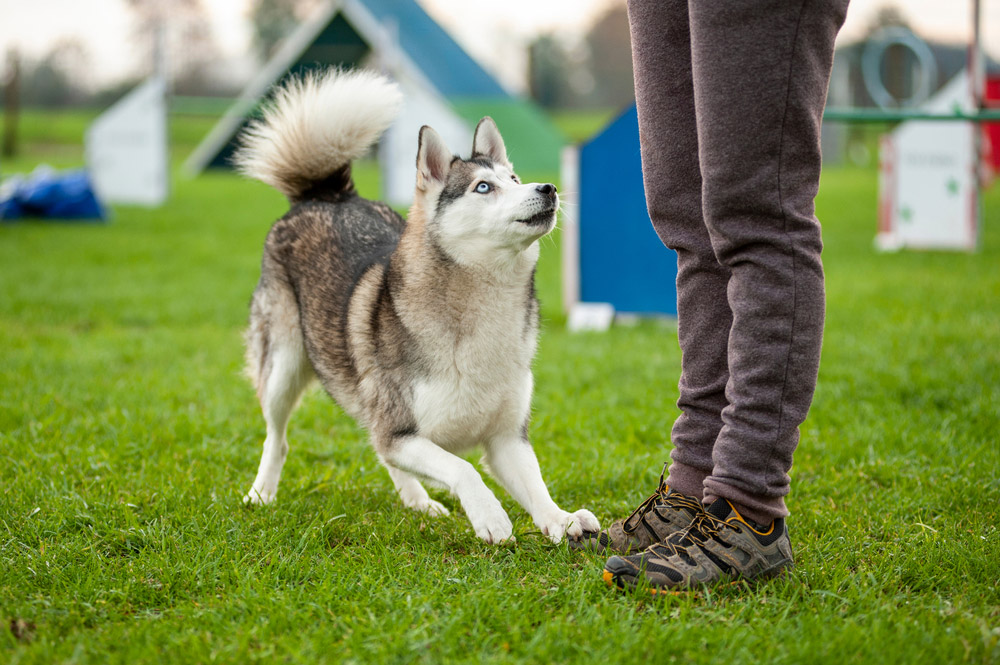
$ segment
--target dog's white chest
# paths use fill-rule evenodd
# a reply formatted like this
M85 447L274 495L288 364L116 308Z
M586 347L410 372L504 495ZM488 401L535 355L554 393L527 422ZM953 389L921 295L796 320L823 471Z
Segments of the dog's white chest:
M453 450L471 447L491 438L518 432L529 412L532 389L532 377L529 363L532 349L526 348L523 340L500 334L491 339L466 338L450 349L443 348L437 357L432 375L414 386L414 412L419 432L441 446Z

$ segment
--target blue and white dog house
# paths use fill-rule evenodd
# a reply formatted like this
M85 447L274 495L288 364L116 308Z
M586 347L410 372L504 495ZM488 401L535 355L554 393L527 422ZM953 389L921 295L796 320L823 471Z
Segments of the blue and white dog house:
M563 152L562 185L567 198L563 230L563 287L564 305L572 320L574 310L591 304L604 303L611 305L615 313L644 316L677 316L676 278L677 265L675 252L664 247L653 228L648 215L643 185L636 106L632 105L598 134L577 148L568 148Z

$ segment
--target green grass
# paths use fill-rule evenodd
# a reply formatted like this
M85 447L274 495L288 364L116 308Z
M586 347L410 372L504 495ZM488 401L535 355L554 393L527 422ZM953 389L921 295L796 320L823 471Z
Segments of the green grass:
M989 193L982 251L975 253L874 253L875 172L846 169L825 172L817 209L825 227L829 307L822 369L814 407L802 431L789 502L797 568L788 578L751 590L737 588L657 601L610 592L598 578L602 560L550 545L503 492L497 493L515 521L516 547L489 547L476 540L455 499L435 492L454 514L431 520L404 510L360 430L319 392L308 393L290 426L291 451L277 504L265 509L246 509L239 499L254 477L264 428L250 387L241 377L241 332L269 221L284 211L282 198L265 187L224 174L176 181L173 199L163 210L120 209L107 226L28 222L0 227L0 662L508 662L1000 663L1000 271L1000 194ZM539 276L546 323L536 364L533 439L553 496L565 507L590 507L604 522L620 516L650 492L668 452L680 358L674 330L652 322L598 334L570 335L560 325L557 240L544 243ZM374 192L374 172L364 165L358 172L363 191Z

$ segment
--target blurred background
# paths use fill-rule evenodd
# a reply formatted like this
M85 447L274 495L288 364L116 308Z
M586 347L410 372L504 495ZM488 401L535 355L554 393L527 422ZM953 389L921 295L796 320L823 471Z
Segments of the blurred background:
M0 46L9 69L12 58L21 57L23 103L31 108L103 107L152 72L156 23L164 16L169 23L169 51L172 91L179 96L234 97L289 33L323 4L320 0L148 0L37 0L32 2L0 1ZM604 109L622 106L631 100L629 39L624 1L618 0L511 0L498 6L452 0L421 0L420 5L486 68L511 90L528 94L548 109ZM964 61L964 48L971 36L971 4L938 0L853 0L838 45L847 52L885 25L905 25L929 42L942 59ZM1000 42L1000 12L987 1L982 15L986 52L995 54Z
M227 217L239 218L239 204L255 196L270 203L268 220L281 213L283 203L275 193L234 177L228 167L238 132L259 110L273 84L292 74L332 65L372 67L386 72L401 84L408 105L370 159L359 161L354 174L363 195L383 198L404 212L412 198L414 140L421 124L434 125L457 154L466 151L477 119L492 114L502 131L514 163L524 179L557 182L563 190L563 222L541 282L552 315L559 321L581 303L611 304L605 314L590 312L603 327L615 315L674 316L673 258L652 233L645 211L635 114L627 11L623 0L512 0L499 6L450 0L42 0L0 0L2 142L0 148L0 218L95 218L130 223L147 213L181 228L184 202L199 206L212 187L233 189ZM1000 20L999 3L943 0L853 0L838 40L822 137L826 181L855 177L869 189L848 199L866 201L852 221L879 250L938 249L974 251L981 248L985 194L1000 163L1000 110ZM927 121L957 113L983 122Z
M36 110L51 120L54 111L75 111L82 118L111 104L154 72L158 29L165 25L164 49L172 101L169 109L175 117L220 115L276 52L285 38L323 7L323 0L34 0L0 0L0 56L7 81L19 69L20 104L25 110L22 138L29 153L47 146L53 150L71 136L59 133L68 124L50 124L48 133L35 131ZM622 0L510 0L499 5L447 0L420 0L425 12L508 91L528 97L556 118L568 141L585 139L632 100L632 78L626 10ZM860 53L867 40L887 25L908 27L931 47L937 63L937 88L964 66L972 28L972 3L941 0L854 0L838 42L838 67L846 69L848 81L835 102L842 106L874 106L861 80ZM905 48L886 57L888 89L904 96L909 75ZM988 56L1000 49L1000 11L988 1L983 9L983 43ZM175 128L176 138L192 142L200 128ZM864 160L864 150L856 149L853 157ZM13 157L9 138L4 157Z

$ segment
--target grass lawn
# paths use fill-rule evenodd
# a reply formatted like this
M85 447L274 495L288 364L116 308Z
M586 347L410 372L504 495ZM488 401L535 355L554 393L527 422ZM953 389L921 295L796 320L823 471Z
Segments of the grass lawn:
M28 222L0 226L0 662L526 662L998 663L1000 653L1000 192L990 192L980 253L874 253L875 172L842 168L825 173L817 206L825 227L829 303L823 363L814 407L802 431L789 502L797 568L786 578L752 590L737 588L658 600L611 592L599 579L601 559L551 545L504 493L497 493L515 521L516 547L490 547L476 540L456 500L435 492L454 514L431 520L404 509L360 430L318 390L307 395L290 426L291 451L276 505L250 510L240 503L256 472L264 426L250 387L241 377L242 330L268 224L285 210L282 198L264 186L221 174L175 182L172 202L161 210L121 208L107 226ZM537 363L533 439L553 496L566 508L590 507L604 523L621 516L653 490L668 451L680 357L674 330L654 322L581 336L564 332L558 298L558 238L544 242L539 275L545 322ZM374 170L359 169L363 191L374 192ZM34 155L6 166L30 168ZM55 151L71 163L73 146Z

